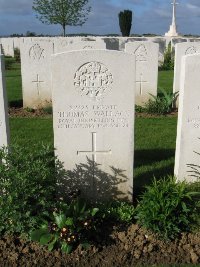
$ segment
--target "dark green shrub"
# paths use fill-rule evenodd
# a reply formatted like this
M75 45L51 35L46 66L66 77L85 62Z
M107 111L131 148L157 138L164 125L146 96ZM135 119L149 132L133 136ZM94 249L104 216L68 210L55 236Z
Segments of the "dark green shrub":
M187 184L184 182L177 182L174 177L170 177L157 181L154 179L152 185L146 187L146 191L143 195L136 209L136 217L139 223L146 228L151 230L166 239L172 239L176 237L183 232L189 232L191 229L191 227L194 223L194 217L197 211L196 203L194 202L194 198L196 194L188 190Z
M128 10L123 10L125 11L121 11L118 15L119 19L119 24L122 35L123 36L130 36L130 34L132 23L132 11Z
M162 70L174 70L174 55L171 45L171 41L168 45L168 46L164 54L164 61L163 65L158 69Z
M5 232L28 233L31 229L37 225L40 218L55 202L56 184L57 179L61 170L61 166L54 156L53 149L47 146L40 145L33 148L31 152L28 149L19 147L18 146L9 148L9 153L6 148L0 150L0 158L4 162L0 166L0 232Z
M80 244L84 247L89 245L95 234L95 216L98 211L98 208L88 208L83 200L79 198L73 200L69 205L62 205L62 209L57 212L54 212L50 219L44 221L40 229L34 230L31 234L31 238L32 240L40 242L41 245L47 245L50 252L55 246L60 247L62 251L69 253L76 247Z

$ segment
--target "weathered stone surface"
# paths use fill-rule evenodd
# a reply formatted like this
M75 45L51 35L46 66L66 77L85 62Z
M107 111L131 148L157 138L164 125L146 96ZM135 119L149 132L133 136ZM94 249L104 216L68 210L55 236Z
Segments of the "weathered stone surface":
M4 75L5 76L4 60L4 56L2 55L0 55L0 147L9 145L9 139L10 135L9 132L8 115L7 100L6 91Z
M175 167L175 174L179 180L183 180L192 181L196 179L191 175L195 173L190 173L191 169L187 164L196 164L200 167L200 155L196 153L200 153L200 92L199 88L200 80L200 55L187 55L189 56L184 56L181 65L181 82L180 86L179 107L178 118L177 137L176 144Z
M21 66L22 78L23 100L23 106L25 107L36 108L50 105L51 103L51 56L53 53L53 42L44 41L33 41L25 39L20 43L21 51Z
M9 56L14 57L14 42L13 38L1 38L1 43L3 48L3 52L5 56Z
M181 68L181 63L182 57L186 55L190 55L195 54L200 52L200 43L198 42L183 42L185 43L180 43L175 45L175 60L174 75L173 92L179 92L180 90L180 86L181 80L180 76ZM178 108L178 99L176 104L177 106Z
M125 45L125 51L136 56L136 95L135 104L140 105L144 105L151 97L150 93L151 94L155 96L157 96L157 92L158 70L158 63L159 45L151 42L130 42Z
M68 46L81 41L81 37L56 37L58 38L54 38L53 43L54 41L54 51L55 53L59 53L68 51Z
M65 170L71 170L71 174L62 181L60 187L64 191L80 188L85 197L92 199L99 199L122 198L132 199L133 182L134 112L135 84L135 56L118 51L100 50L83 50L81 51L75 51L54 55L52 58L52 76L54 128L54 139L57 156L64 164ZM80 164L85 164L84 167Z

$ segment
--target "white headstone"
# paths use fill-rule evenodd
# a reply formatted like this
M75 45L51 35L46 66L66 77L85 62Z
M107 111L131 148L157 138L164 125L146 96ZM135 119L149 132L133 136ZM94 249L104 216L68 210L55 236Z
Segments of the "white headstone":
M8 115L7 100L5 83L4 74L5 76L4 60L4 56L2 55L0 55L0 147L9 145L9 138L10 134L9 134Z
M125 52L135 55L136 59L136 95L135 104L140 105L144 105L151 97L150 93L151 94L155 96L157 96L157 92L158 70L158 63L159 45L151 42L130 42L125 45Z
M20 43L21 51L21 66L22 78L23 100L23 106L25 107L36 108L50 105L51 103L51 56L53 53L53 43L51 42L35 41L25 40Z
M178 118L177 137L176 144L175 167L175 174L180 181L185 179L189 182L195 180L191 173L187 172L191 170L186 164L196 164L200 167L200 155L196 153L200 153L200 92L199 88L200 82L200 55L187 55L189 56L184 56L181 65L181 81L180 88L179 105Z
M52 80L54 131L54 143L58 158L63 162L66 170L73 170L77 168L76 163L80 168L80 164L87 164L87 157L93 162L85 176L79 172L68 180L63 180L63 188L70 187L70 189L79 188L85 197L98 199L121 198L132 199L133 181L134 113L135 77L135 57L122 52L105 50L83 50L81 51L75 51L54 55L52 59ZM98 171L93 169L96 163L99 164Z
M182 57L186 55L190 55L195 54L200 52L200 43L196 42L187 42L183 43L180 43L175 45L175 60L174 75L173 92L179 92L180 90L180 86L181 78L180 80L181 67L181 63ZM177 107L178 105L178 100L177 102Z
M4 54L5 56L9 56L14 57L14 39L12 38L1 38L1 42L3 49Z

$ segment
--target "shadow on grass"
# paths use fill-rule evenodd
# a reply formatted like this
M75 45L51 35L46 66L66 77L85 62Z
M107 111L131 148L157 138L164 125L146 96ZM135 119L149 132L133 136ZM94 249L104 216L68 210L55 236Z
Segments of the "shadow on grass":
M134 159L134 166L135 168L151 164L155 162L166 160L167 160L170 158L175 156L175 149L156 149L150 150L135 150Z
M10 75L12 74L8 74L7 73L6 78L21 77L21 74L14 74ZM18 70L17 68L16 68L14 69L10 69L7 71Z
M136 169L137 168L144 167L144 170L134 176L134 198L138 198L144 191L145 190L145 186L147 186L151 184L154 177L157 179L161 179L169 175L173 175L174 171L174 159L171 163L170 160L174 158L175 150L173 149L169 149L167 150L163 149L160 149L156 150L143 150L135 151L135 164L134 168ZM156 166L152 168L152 165L156 165L157 164L162 166ZM161 163L163 160L163 164Z
M23 100L21 99L17 100L8 101L10 102L8 103L10 108L19 108L23 107Z

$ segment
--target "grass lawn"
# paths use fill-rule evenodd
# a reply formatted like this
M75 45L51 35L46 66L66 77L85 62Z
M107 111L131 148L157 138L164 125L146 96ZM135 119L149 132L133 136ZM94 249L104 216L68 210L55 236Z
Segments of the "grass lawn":
M9 106L14 107L22 106L22 91L21 72L21 67L19 63L16 63L12 65L12 69L6 70L6 82L7 94L8 98ZM6 60L8 60L7 58Z
M135 152L134 175L134 189L138 192L142 185L149 184L153 177L159 178L165 176L169 174L173 174L174 166L175 147L176 137L177 117L161 117L159 118L137 118L135 126Z
M172 92L173 90L173 81L174 73L171 69L170 71L159 71L158 78L158 91L159 93L159 88L163 88L164 89L168 92Z

